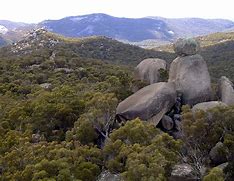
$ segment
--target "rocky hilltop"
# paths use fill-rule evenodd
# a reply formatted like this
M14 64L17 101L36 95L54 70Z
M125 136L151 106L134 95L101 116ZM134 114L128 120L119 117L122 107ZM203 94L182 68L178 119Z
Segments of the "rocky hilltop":
M178 40L174 47L177 56L171 56L149 50L145 50L135 46L127 45L106 37L92 37L79 39L67 38L53 34L44 29L36 29L26 35L25 39L0 49L0 180L72 180L76 179L84 181L127 180L167 180L171 181L180 180L185 181L198 180L211 181L205 178L227 178L232 181L233 175L234 131L233 83L226 77L222 77L218 83L217 87L211 86L209 75L206 64L207 59L200 54L198 41L190 40Z

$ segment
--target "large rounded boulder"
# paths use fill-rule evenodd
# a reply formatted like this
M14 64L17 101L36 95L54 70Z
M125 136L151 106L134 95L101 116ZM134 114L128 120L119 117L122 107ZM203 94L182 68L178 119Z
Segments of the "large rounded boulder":
M173 46L174 46L174 50L177 55L180 56L184 56L193 55L197 54L200 49L200 45L199 42L194 39L190 38L188 39L179 39L175 42Z
M227 106L226 104L220 101L209 101L211 102L207 102L199 103L194 106L193 105L192 112L194 113L200 110L205 111L205 112L210 109L212 109L216 107L223 107Z
M206 63L202 57L198 54L194 55L181 57L177 57L171 64L169 74L169 82L174 82L176 86L176 90L182 94L182 100L183 104L187 104L192 105L202 102L205 102L210 100L211 94L211 84L210 77Z
M120 103L117 108L116 115L117 120L124 121L131 120L139 117L142 120L148 121L152 123L156 126L165 114L167 112L172 108L175 103L176 97L175 83L171 83L161 82L159 83L152 84L141 89Z
M166 70L166 65L167 67L166 61L161 59L155 58L148 58L139 63L135 69L135 78L136 80L140 80L145 82L149 84L157 83L157 82L161 81L160 78L160 69Z
M234 85L233 84L227 77L223 76L222 76L219 82L219 94L221 101L228 105L229 106L230 106L234 105L234 87L233 89Z
M172 118L166 115L164 115L161 120L160 123L161 121L161 125L164 130L168 131L172 130L174 126L174 122L173 122Z
M223 163L227 161L227 160L225 152L225 148L222 142L218 142L210 151L209 155L211 160L213 164L218 165Z

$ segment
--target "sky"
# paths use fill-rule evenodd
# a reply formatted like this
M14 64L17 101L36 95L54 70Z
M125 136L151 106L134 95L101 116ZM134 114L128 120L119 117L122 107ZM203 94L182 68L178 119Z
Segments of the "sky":
M200 17L199 18L217 19L215 18L229 19L234 20L234 0L1 0L0 4L1 8L0 13L0 20L8 20L20 22L37 23L44 20L53 19L60 19L64 17L82 15L94 13L103 13L118 17L122 17L137 18L151 16L159 16L169 18Z

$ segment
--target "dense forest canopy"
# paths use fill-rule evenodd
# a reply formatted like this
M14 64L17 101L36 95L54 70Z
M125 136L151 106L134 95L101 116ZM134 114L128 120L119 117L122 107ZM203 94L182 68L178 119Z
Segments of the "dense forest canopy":
M202 177L199 169L201 165L206 165L209 171L212 166L206 153L222 138L223 144L222 152L230 163L225 170L213 169L204 177L206 181L212 180L214 176L218 175L220 180L233 178L234 129L233 124L234 108L215 109L208 113L200 112L193 118L190 108L184 107L183 113L185 136L182 140L176 140L160 130L138 119L128 122L117 129L110 130L111 126L115 124L115 112L117 104L122 100L132 94L132 88L134 84L133 75L133 67L145 58L154 57L163 58L170 61L176 56L172 53L158 52L151 50L145 50L135 46L126 45L104 37L95 37L83 39L66 39L47 32L39 31L31 34L28 38L17 43L0 49L0 180L17 180L21 181L34 180L80 180L87 181L96 180L103 170L108 170L114 174L120 174L123 179L131 181L158 180L167 180L174 165L180 162L183 148L185 145L193 155L187 158L187 162L194 166L197 176ZM233 80L234 76L231 69L224 69L215 66L223 67L223 59L211 67L214 78L225 71ZM193 156L199 158L199 165L195 164ZM219 56L217 50L213 56ZM209 57L209 49L206 56ZM206 134L209 129L210 135Z

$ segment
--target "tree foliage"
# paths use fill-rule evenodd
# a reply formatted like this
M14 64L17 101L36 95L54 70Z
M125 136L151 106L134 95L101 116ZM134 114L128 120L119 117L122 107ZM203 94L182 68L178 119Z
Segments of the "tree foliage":
M131 181L166 180L170 174L172 168L179 160L179 153L181 149L181 141L174 139L151 125L138 119L128 122L117 130L113 129L116 107L119 102L129 96L134 85L138 87L146 86L144 82L134 82L132 72L132 66L145 58L154 57L163 58L172 60L175 55L171 54L148 51L132 46L127 46L112 40L104 38L90 38L82 40L66 39L48 33L34 40L23 40L15 45L5 47L0 49L0 180L16 180L20 181L41 180L62 180L66 181L75 180L89 181L96 180L98 175L105 169L115 173L121 174L123 179ZM183 143L188 149L189 156L188 160L200 174L200 170L203 165L209 165L208 152L218 141L222 141L224 145L223 152L227 158L229 163L223 172L228 180L233 179L234 137L233 130L234 108L229 108L215 109L208 113L200 112L194 116L189 108L184 108L183 117L184 138ZM220 171L214 170L207 175L208 179L216 175L221 176ZM160 71L162 80L166 80L168 76L166 71ZM132 65L128 67L118 63Z
M206 181L224 181L224 175L221 169L216 167L214 168L210 171L208 175L205 176L203 180Z
M113 132L110 137L104 149L107 161L106 162L106 167L113 172L120 172L126 180L165 180L166 177L171 167L177 162L178 156L177 152L179 151L180 146L180 142L175 140L167 134L161 132L151 125L145 123L138 119L126 123L126 125Z
M233 107L217 107L210 110L206 112L201 111L194 113L191 110L188 106L183 108L183 133L184 131L183 141L187 150L187 154L188 162L192 165L198 175L201 179L203 173L202 169L210 164L209 155L210 150L219 142L222 141L224 145L220 151L220 154L222 154L226 157L229 162L230 168L232 163L233 157L233 145L234 125L233 121L234 117L234 111ZM227 174L231 174L232 171L229 170Z

